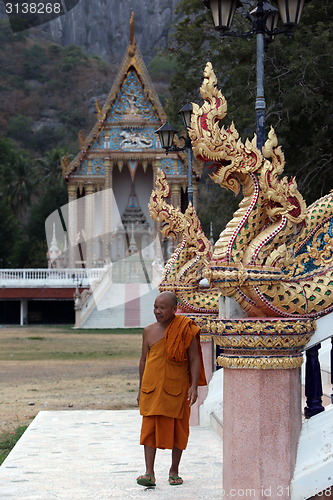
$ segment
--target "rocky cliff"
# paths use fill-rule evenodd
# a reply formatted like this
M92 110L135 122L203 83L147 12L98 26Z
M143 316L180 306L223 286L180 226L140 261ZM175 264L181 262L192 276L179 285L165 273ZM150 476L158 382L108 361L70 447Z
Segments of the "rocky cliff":
M129 21L132 10L135 14L135 36L144 57L147 61L155 54L157 49L165 47L168 41L173 24L177 18L175 9L180 0L79 0L76 6L66 14L36 28L31 28L30 33L48 38L61 45L78 45L89 54L99 56L107 62L120 62L129 40ZM0 12L2 17L6 16L2 2Z

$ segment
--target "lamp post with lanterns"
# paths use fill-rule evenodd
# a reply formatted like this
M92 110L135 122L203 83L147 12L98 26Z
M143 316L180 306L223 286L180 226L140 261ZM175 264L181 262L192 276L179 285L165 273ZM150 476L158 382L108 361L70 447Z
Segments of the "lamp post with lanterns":
M221 32L223 36L244 37L249 37L256 34L257 48L257 89L255 109L256 111L256 122L257 146L261 150L265 141L265 112L266 106L264 92L264 55L265 43L273 40L276 35L283 33L290 35L295 26L299 23L303 8L306 0L277 0L278 9L265 0L258 0L255 7L251 12L247 13L247 17L252 23L252 29L246 32L236 31L229 31L231 27L236 9L242 7L243 3L239 0L203 0L206 7L210 9L215 29ZM282 28L279 28L279 18L282 22Z
M187 151L188 161L188 203L193 203L193 193L192 170L192 161L193 155L191 141L188 135L185 137L181 136L180 138L184 140L184 147L178 147L173 144L174 137L177 131L167 122L154 132L158 134L159 138L162 148L166 150L166 154L171 151L172 152ZM186 103L181 109L178 114L180 114L182 118L184 126L188 129L190 127L192 110L192 103Z

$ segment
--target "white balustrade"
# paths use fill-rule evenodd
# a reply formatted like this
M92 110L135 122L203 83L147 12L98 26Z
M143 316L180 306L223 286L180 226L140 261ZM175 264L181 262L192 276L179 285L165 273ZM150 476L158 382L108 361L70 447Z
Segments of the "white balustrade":
M101 268L96 268L86 269L82 268L62 269L54 269L42 268L40 269L0 269L0 286L3 288L15 288L52 286L59 287L87 287L91 285L93 281L97 280L105 273L105 269Z

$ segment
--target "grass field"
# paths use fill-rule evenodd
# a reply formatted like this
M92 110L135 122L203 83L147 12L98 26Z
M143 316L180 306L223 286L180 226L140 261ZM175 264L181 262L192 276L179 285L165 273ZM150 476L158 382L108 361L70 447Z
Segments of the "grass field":
M0 361L56 360L101 359L106 359L110 357L119 358L136 358L139 354L138 348L141 341L141 329L91 330L74 330L69 327L26 327L21 329L15 328L0 328Z
M98 409L126 409L136 407L136 398L138 387L138 366L141 349L141 329L93 330L75 330L69 327L28 326L30 327L0 327L0 434L15 432L16 428L29 424L39 411Z

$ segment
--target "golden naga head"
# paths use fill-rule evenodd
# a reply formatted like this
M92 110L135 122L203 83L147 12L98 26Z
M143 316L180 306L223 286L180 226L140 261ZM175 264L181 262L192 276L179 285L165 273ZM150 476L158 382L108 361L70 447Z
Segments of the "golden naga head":
M201 255L210 256L212 251L211 244L203 232L200 221L191 202L183 214L179 208L169 204L165 200L169 197L170 189L166 179L166 175L163 171L158 170L156 175L155 188L152 192L148 207L151 218L161 225L160 230L163 236L178 239L180 235L186 239L188 251L195 250L197 255Z
M208 62L204 71L204 79L200 91L205 103L200 107L194 103L190 129L189 133L192 143L193 151L196 158L210 165L215 171L211 176L216 183L238 194L240 187L240 177L246 173L256 172L260 167L264 158L256 146L256 135L252 141L248 140L243 144L233 123L226 128L224 126L220 127L220 122L227 114L227 102L225 98L217 87L217 79L210 62Z
M243 143L233 123L226 127L220 127L221 120L225 118L227 111L227 105L226 100L217 86L217 79L210 62L208 62L204 72L204 79L200 91L205 103L200 107L194 103L191 124L190 134L194 155L200 160L208 164L209 168L216 169L211 175L212 180L221 186L232 191L237 195L250 176L255 175L256 181L260 186L261 193L265 200L265 211L270 221L275 220L283 215L287 217L291 222L299 223L304 219L306 207L304 200L297 188L296 182L293 178L289 180L285 177L280 180L279 175L283 172L285 163L284 155L281 148L278 144L276 135L272 127L270 131L262 152L257 148L256 134L250 142L249 138Z
M177 239L179 232L183 231L185 227L185 223L184 216L181 212L178 207L174 207L165 201L168 197L170 193L170 189L166 179L164 171L158 170L156 175L155 188L152 192L148 206L150 215L153 220L160 223L160 231L164 237L170 237L174 239Z

